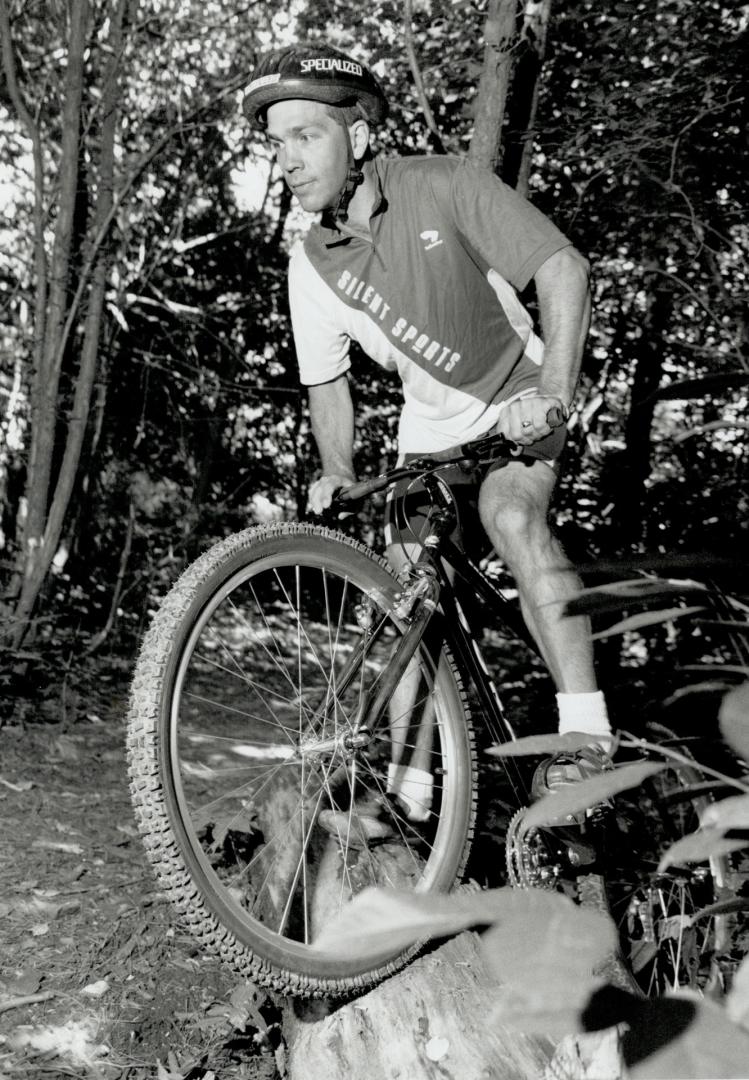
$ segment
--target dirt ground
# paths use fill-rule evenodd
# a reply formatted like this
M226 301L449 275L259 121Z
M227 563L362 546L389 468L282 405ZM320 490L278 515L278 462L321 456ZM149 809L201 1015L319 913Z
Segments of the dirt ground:
M283 1051L276 1011L265 994L200 953L173 920L171 910L159 896L135 828L128 795L124 748L124 699L104 710L81 712L71 724L31 723L0 728L0 811L4 825L0 842L0 1076L4 1080L73 1078L85 1080L274 1080L283 1074Z

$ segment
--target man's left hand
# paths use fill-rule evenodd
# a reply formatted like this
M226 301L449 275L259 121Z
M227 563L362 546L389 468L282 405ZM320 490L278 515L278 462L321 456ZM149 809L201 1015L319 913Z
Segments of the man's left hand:
M511 441L520 445L529 445L550 434L554 428L565 422L569 412L559 397L546 395L537 395L517 399L510 403L502 410L496 429Z

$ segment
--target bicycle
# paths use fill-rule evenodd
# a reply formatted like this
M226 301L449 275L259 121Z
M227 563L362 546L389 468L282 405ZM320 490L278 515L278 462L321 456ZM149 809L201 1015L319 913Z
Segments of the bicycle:
M163 601L144 640L134 675L128 718L128 754L132 796L141 833L161 886L199 943L251 980L292 995L343 997L362 991L404 966L419 950L394 951L385 944L375 962L333 960L309 947L318 931L347 900L367 885L394 885L419 891L447 891L462 879L477 819L477 751L468 688L495 743L515 739L461 596L483 596L493 618L527 641L523 620L512 603L450 537L456 514L455 498L439 473L447 467L474 468L518 450L498 435L489 435L435 458L422 458L339 492L331 510L338 513L405 478L423 484L432 502L421 552L400 575L365 544L321 523L286 523L248 528L217 543L185 571ZM580 857L579 834L573 829L523 831L522 810L529 802L529 767L520 758L502 761L503 799L516 810L507 835L507 880L518 887L564 887L612 909L636 983L645 992L659 992L664 980L707 981L699 957L711 955L723 931L720 914L703 921L684 950L674 919L709 909L726 884L726 859L663 875L656 872L659 850L692 827L710 797L697 765L675 764L638 793L629 793L620 814L592 815L593 855ZM427 712L433 725L431 809L426 823L411 822L387 791L388 768L402 752L406 758ZM358 806L375 800L389 832L379 844L356 843ZM640 852L617 866L600 855L636 823ZM408 709L399 717L401 749L393 748L393 697L405 678L411 682ZM348 823L333 837L317 823L322 811L333 807Z

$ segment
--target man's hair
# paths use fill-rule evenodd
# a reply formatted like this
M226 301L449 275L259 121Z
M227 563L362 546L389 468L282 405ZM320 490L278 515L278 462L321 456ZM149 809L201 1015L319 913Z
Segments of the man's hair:
M325 112L340 125L347 128L357 120L361 119L366 120L365 112L358 103L352 103L354 104L337 106L333 105L325 105Z

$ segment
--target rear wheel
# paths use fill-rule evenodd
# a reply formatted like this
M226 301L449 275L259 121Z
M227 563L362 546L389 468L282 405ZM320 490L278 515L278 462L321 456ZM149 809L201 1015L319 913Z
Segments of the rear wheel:
M679 987L702 992L721 993L729 976L732 931L736 920L731 904L729 859L719 854L701 863L691 863L658 869L663 854L680 838L698 830L701 815L712 800L705 779L697 765L675 763L647 779L639 788L620 794L615 801L615 809L607 821L604 840L605 862L603 881L605 901L618 930L622 957L637 987L647 996L660 996Z
M659 868L663 854L678 840L698 829L701 815L711 802L710 786L696 764L674 762L635 788L616 795L611 806L594 808L581 830L526 828L522 809L511 821L507 836L507 872L510 885L554 889L576 897L581 903L608 912L615 923L619 939L619 955L607 965L606 976L620 986L651 996L660 996L673 989L686 988L703 993L721 993L730 979L734 962L732 947L736 904L728 857L719 854L702 863ZM669 744L685 758L688 754L667 730L653 726L647 734L648 742ZM663 761L663 755L653 752L653 760Z
M368 692L379 684L404 627L392 610L399 584L386 562L353 540L318 526L289 524L248 530L219 543L188 569L163 602L144 641L131 692L128 745L132 795L145 844L161 883L194 934L209 948L254 980L297 994L342 995L375 983L410 958L387 949L372 963L333 961L309 947L322 927L364 886L378 884L425 891L450 889L464 868L474 825L476 786L473 734L460 679L445 649L421 646L410 676L409 706L371 729L361 724L360 710ZM428 751L434 787L428 821L417 825L407 819L400 802L388 796L388 768L396 759L406 764L426 718L435 732ZM377 843L356 846L357 818L361 807L376 811L382 836ZM401 731L401 750L391 743L391 723ZM321 827L320 814L332 810L333 829Z

